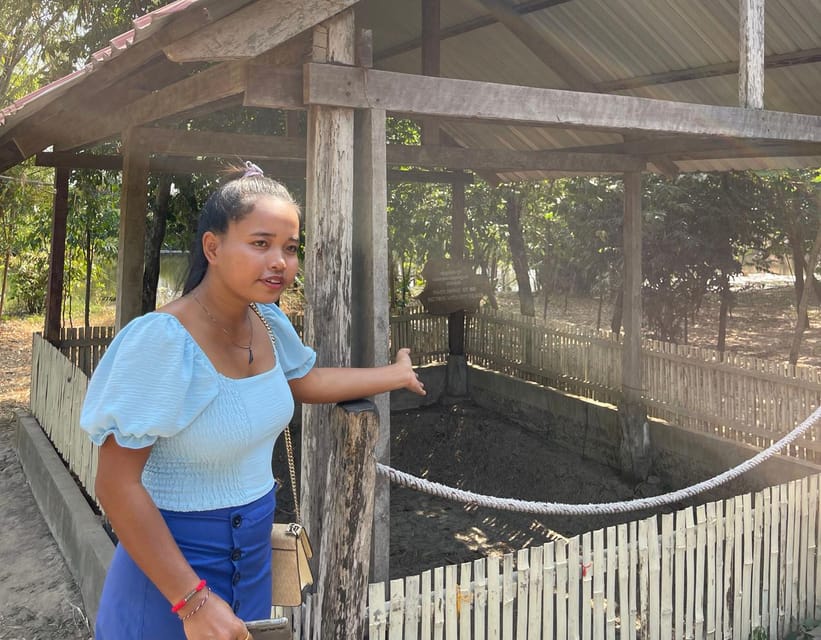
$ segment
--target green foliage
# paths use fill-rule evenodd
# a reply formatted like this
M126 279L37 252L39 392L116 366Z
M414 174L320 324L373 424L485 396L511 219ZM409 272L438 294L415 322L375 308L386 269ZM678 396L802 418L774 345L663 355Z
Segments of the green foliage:
M14 278L12 282L11 294L17 302L20 310L28 314L40 314L44 312L49 269L49 252L40 248L39 250L29 250L19 254L12 259L11 266L14 270Z
M752 630L748 640L769 640L769 635L767 630L760 626Z

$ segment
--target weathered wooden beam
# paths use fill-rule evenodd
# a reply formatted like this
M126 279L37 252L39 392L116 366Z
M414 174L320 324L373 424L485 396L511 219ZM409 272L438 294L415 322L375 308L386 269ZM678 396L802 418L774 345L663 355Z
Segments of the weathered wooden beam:
M355 4L356 0L261 0L235 12L216 23L203 28L197 32L164 47L164 51L168 58L177 62L183 62L203 60L211 61L252 58L278 45Z
M365 636L367 621L364 614L367 602L371 539L371 529L367 524L373 519L376 472L374 449L379 428L379 420L374 403L360 400L340 404L332 408L328 423L323 424L328 447L328 458L323 462L329 472L320 493L328 496L321 535L319 564L317 587L311 604L316 608L314 615L320 626L311 625L311 639L359 640Z
M490 170L496 172L537 170L554 171L607 172L620 172L632 170L643 170L645 166L644 160L635 157L603 154L567 153L560 151L523 151L504 149L468 149L456 147L446 147L387 145L387 161L389 165L401 165L423 167L440 167L452 169Z
M621 143L569 148L563 150L567 152L576 152L612 154L627 154L639 157L651 157L661 149L665 150L665 155L674 159L766 157L793 156L797 157L821 155L821 143L787 142L770 140L691 137L652 136L639 138Z
M49 266L44 333L44 338L56 346L59 342L60 336L66 239L68 209L70 169L61 168L56 170L54 179L55 187L52 222L51 243L49 258Z
M765 0L739 0L739 73L738 77L739 105L746 108L759 109L764 109L764 51L765 29Z
M597 92L611 92L642 87L727 75L737 74L739 70L739 61L729 62L677 70L600 82L595 83L594 87ZM774 54L764 57L764 68L769 69L821 62L821 47L779 54Z
M619 404L619 419L622 437L620 451L622 471L631 477L642 480L646 478L651 460L649 454L650 441L645 409L643 403L643 390L641 348L642 304L641 292L642 284L642 243L641 219L642 175L636 171L624 175L623 272L623 282L624 336L622 350L622 371L621 376L622 400Z
M352 280L358 284L352 288L352 304L357 320L351 324L351 362L353 366L369 367L387 365L390 361L388 337L390 333L389 305L390 295L388 247L386 149L386 113L379 110L362 110L355 113L354 130L354 185L352 251ZM390 518L390 483L385 477L377 477L374 485L373 544L370 553L371 565L370 582L379 582L389 580ZM390 465L390 398L387 392L372 398L379 417L379 428L374 451L377 461Z
M207 131L193 131L146 127L140 127L135 131L140 147L152 153L183 156L238 157L244 159L265 158L281 160L306 160L306 143L305 138Z
M37 154L35 162L36 166L57 167L71 169L122 170L123 160L121 155L79 154L68 152L42 152ZM215 175L224 171L228 163L222 160L169 156L152 156L149 160L149 172L155 174L190 174ZM473 182L473 175L462 171L438 171L404 170L387 170L388 183L402 183L469 184ZM256 163L262 168L266 175L276 178L305 178L305 159L288 160L265 158L256 158ZM240 153L233 156L244 159L252 156ZM194 156L204 155L195 152Z
M567 85L571 90L591 92L595 91L593 85L586 77L586 73L572 60L558 50L510 4L505 0L479 0L495 19L501 23L535 55L544 65L558 75Z
M21 151L28 157L50 145L66 149L88 144L108 138L129 127L134 127L245 92L246 64L242 62L227 62L210 68L149 95L113 113L109 113L102 104L86 113L82 125L66 128L64 123L54 122L24 141Z
M316 349L320 366L350 366L352 237L354 162L354 113L352 109L315 105L308 108L305 228L305 341ZM327 434L331 408L327 405L303 405L302 438L302 480L301 485L304 523L317 541L322 541L325 515L333 496L326 494L327 467L330 454L330 444ZM353 64L355 57L355 24L352 10L347 10L314 29L315 43L312 54L314 58L342 64ZM317 591L314 598L314 619L311 626L312 638L333 637L333 632L322 619L323 600L334 595ZM332 552L321 545L314 553L322 567L324 554ZM358 525L370 531L369 521Z
M422 37L421 58L421 74L429 76L440 76L441 53L440 32L440 0L421 0L422 23L421 28ZM440 129L438 120L434 118L423 118L421 123L422 135L422 144L427 145L440 145Z
M144 265L144 245L145 241L149 167L148 154L131 144L132 135L129 130L123 136L123 171L120 210L115 327L118 331L130 321L142 314L142 289Z
M301 68L275 68L252 63L248 68L248 80L243 102L244 107L257 107L293 110L306 108L303 99L303 74Z
M493 15L484 15L444 28L440 29L440 39L444 40L495 24L499 21ZM376 59L381 60L414 50L419 49L422 43L422 38L414 38L382 50L376 53ZM566 3L572 0L529 0L518 5L513 9L520 15L525 15Z
M695 135L821 142L821 116L686 103L634 97L516 86L458 79L436 78L376 70L367 70L312 63L305 66L305 103L316 105L332 105L355 108L383 108L387 111L413 115L429 115L470 120L621 131L638 131Z

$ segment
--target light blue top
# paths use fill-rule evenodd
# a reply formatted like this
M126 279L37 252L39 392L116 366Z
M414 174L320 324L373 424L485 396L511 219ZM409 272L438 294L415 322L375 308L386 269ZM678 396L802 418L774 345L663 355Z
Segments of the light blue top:
M276 305L258 305L276 336L276 362L274 368L249 378L233 379L218 373L204 352L175 316L156 311L134 319L118 332L92 376L79 422L98 446L111 434L120 446L137 449L153 445L142 475L143 484L159 509L178 511L196 511L244 505L266 494L275 485L271 465L274 442L293 416L294 404L287 380L305 376L315 364L315 352L303 344L287 317Z

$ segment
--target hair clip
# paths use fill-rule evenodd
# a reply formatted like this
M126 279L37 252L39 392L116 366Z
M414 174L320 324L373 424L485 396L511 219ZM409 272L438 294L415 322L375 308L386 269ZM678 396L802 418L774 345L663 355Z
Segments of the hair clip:
M246 161L245 164L246 169L242 177L264 176L262 169L258 166L250 161Z

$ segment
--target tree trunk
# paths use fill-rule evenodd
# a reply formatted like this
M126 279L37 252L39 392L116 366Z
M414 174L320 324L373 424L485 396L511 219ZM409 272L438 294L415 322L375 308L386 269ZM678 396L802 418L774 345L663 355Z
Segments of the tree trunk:
M789 362L794 365L797 364L798 355L803 333L807 325L807 310L809 302L810 287L804 286L801 300L799 304L795 332L793 338L789 356ZM815 270L821 250L821 221L820 221L815 239L807 265L807 278L811 277ZM817 197L819 208L819 213L821 213L821 190ZM796 267L796 274L798 270Z
M142 297L142 313L152 312L156 307L157 288L159 278L161 250L165 235L170 199L171 177L167 175L162 175L159 181L153 220L148 226L146 231L145 260Z
M4 258L4 265L2 283L0 286L0 318L2 318L4 307L5 297L7 285L7 277L10 261L11 249L7 248Z
M722 361L726 343L726 332L728 315L731 297L731 293L729 283L729 279L724 273L720 295L720 303L719 326L717 344L717 349L722 356Z
M623 288L620 288L617 294L616 300L614 304L613 311L610 324L612 333L617 336L620 334L622 325L623 307L623 298L624 300Z
M85 288L84 311L84 327L90 327L90 307L92 283L92 271L94 254L92 240L92 228L91 221L87 219L86 223L85 269Z
M535 307L529 279L527 258L520 217L520 204L512 194L508 197L506 206L509 235L509 242L514 270L516 276L521 314L527 316L535 317Z

